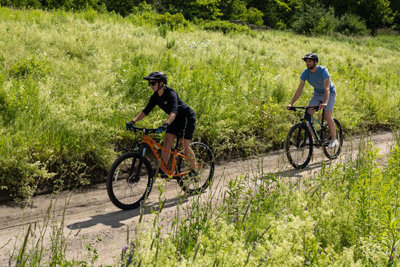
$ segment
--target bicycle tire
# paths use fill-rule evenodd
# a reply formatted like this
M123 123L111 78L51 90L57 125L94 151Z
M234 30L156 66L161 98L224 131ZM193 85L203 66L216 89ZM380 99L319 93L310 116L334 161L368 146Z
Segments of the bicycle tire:
M196 163L200 164L200 168L196 177L190 179L189 175L178 177L178 183L182 190L189 195L195 195L204 192L211 183L213 179L215 166L213 154L211 150L208 146L203 143L199 142L192 142L191 146L196 158ZM186 161L179 157L177 164L178 168L178 173L190 170L190 162Z
M289 132L286 139L285 146L286 153L289 163L296 169L302 169L306 167L309 163L312 157L313 151L313 142L312 137L307 126L303 123L300 123L293 126L292 127ZM308 144L305 142L308 138Z
M337 158L340 154L343 143L343 134L341 125L337 119L333 119L335 124L336 136L338 140L339 144L339 146L332 148L328 148L328 145L331 139L331 134L327 123L324 123L324 128L323 139L324 139L322 147L324 153L326 157L332 160Z
M151 191L153 183L153 172L150 163L147 158L142 157L142 165L140 169L140 175L136 176L139 166L137 166L141 157L139 153L135 152L129 152L119 157L113 164L108 174L107 181L107 189L108 195L112 203L117 207L124 210L134 209L140 206L140 203L147 198Z

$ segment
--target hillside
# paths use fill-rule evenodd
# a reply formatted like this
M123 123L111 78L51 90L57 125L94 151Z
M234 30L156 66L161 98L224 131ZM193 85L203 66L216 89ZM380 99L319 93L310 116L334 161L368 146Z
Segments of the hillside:
M220 158L227 158L231 152L245 154L280 148L290 126L297 118L284 109L293 95L305 66L301 59L304 54L311 51L319 54L321 65L328 67L338 92L338 98L334 114L341 122L346 133L354 133L366 129L397 126L400 116L399 62L400 44L398 36L356 37L335 36L331 37L306 37L288 32L268 31L224 34L220 32L206 31L192 24L180 27L158 26L134 15L126 18L110 14L99 14L92 10L75 13L60 11L47 12L34 10L24 11L0 8L0 128L2 139L0 150L0 187L7 190L13 198L23 199L29 196L39 187L58 188L104 180L104 175L117 154L133 146L134 137L124 130L125 122L130 120L143 108L151 93L142 77L158 69L167 73L170 86L176 90L181 98L195 110L198 119L195 138L209 144ZM154 111L140 125L157 126L164 122L166 115L159 111ZM312 92L309 86L297 104L306 104Z

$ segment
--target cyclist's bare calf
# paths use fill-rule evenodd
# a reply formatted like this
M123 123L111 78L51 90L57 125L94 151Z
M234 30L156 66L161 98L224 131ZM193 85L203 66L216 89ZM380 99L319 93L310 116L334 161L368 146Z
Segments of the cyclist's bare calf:
M188 158L191 164L191 168L192 170L196 170L195 163L195 157L194 153L190 147L191 140L187 139L180 139L180 143L184 150L184 154L187 155ZM176 135L170 133L166 133L165 136L163 144L163 148L169 151L171 151L173 144L177 137ZM166 167L169 160L170 154L171 153L167 153L163 151L162 150L161 157L163 161L166 165Z
M336 139L336 133L335 124L333 118L332 111L325 110L325 116L324 116L326 121L327 121L331 135L332 139ZM316 111L315 109L308 109L307 113L308 112L312 117ZM310 132L312 135L315 140L315 138L314 133L311 127L311 125L308 125Z

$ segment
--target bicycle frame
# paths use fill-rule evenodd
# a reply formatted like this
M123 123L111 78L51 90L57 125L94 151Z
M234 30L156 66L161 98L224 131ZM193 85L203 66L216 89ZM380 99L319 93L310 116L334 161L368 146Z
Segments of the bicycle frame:
M144 135L139 148L139 152L141 153L141 157L144 157L146 152L146 144L150 148L158 163L157 169L161 168L167 176L180 177L187 175L190 171L184 171L179 173L175 173L174 171L177 164L177 156L181 157L184 161L188 161L187 157L183 154L179 153L177 149L179 141L179 137L178 137L175 149L172 151L163 148L161 144L157 143L153 138L148 135L149 132L139 128L136 129L143 130ZM172 162L170 170L161 158L158 152L158 148L165 152L172 155ZM196 164L199 170L201 166L197 162ZM154 130L155 133L155 129Z
M309 106L307 107L293 107L293 111L299 108L304 109L305 109L305 114L303 118L300 123L305 123L308 128L309 124L311 124L311 128L316 139L317 143L313 144L316 146L322 146L323 139L324 125L325 108L323 110L321 122L313 116L308 113L308 109L315 109L317 112L319 108L318 106ZM320 135L318 135L318 132L313 122L314 122L320 126Z

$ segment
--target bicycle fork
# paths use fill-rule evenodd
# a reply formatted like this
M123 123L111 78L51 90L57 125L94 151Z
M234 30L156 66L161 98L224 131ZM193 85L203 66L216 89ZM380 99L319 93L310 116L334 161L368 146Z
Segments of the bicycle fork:
M136 150L139 152L140 158L139 156L139 161L137 166L136 173L132 182L139 181L140 177L141 167L142 169L143 158L146 152L146 147L142 144L134 150ZM130 176L128 177L132 177L133 173L135 169L137 158L133 158L130 170Z

